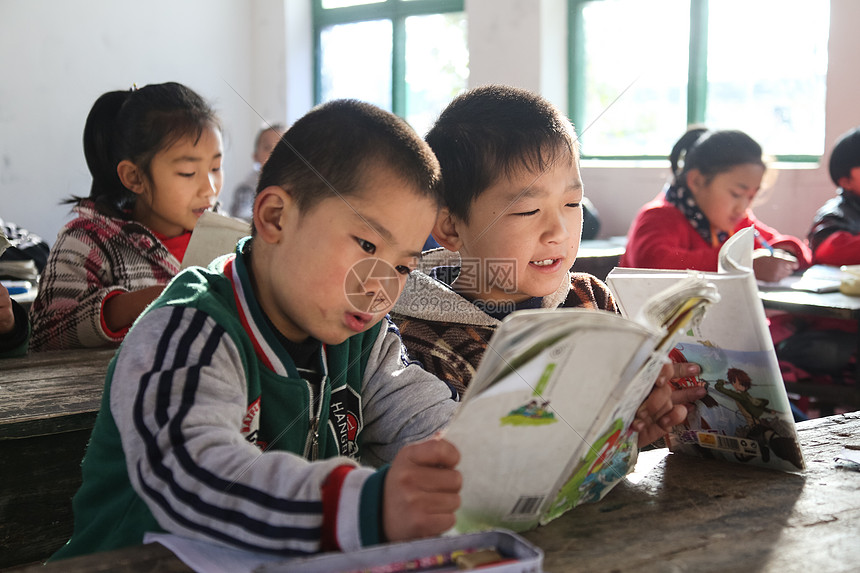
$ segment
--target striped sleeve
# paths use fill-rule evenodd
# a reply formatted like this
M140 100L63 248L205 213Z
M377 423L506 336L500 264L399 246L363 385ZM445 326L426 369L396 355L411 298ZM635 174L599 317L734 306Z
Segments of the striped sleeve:
M424 370L419 363L409 361L398 330L390 318L386 317L370 355L365 373L362 394L365 424L361 456L362 462L377 466L390 462L404 445L430 436L447 425L458 406L457 392L440 379Z
M187 307L163 307L147 313L129 333L118 357L110 392L110 408L120 433L128 471L134 489L141 496L161 526L172 533L212 541L247 550L296 555L319 551L323 532L323 483L336 468L355 463L343 457L312 463L288 452L272 451L264 453L241 436L241 425L247 402L247 386L239 350L223 328L205 313ZM353 491L374 473L370 469L355 469L346 477ZM358 505L358 500L345 500L339 487L340 513ZM353 535L358 523L345 524L337 537Z

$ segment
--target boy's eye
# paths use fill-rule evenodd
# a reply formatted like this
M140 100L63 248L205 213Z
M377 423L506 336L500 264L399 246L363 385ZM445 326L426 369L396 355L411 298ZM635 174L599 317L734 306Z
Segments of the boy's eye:
M218 172L222 169L221 168L220 166L216 167L215 167L211 170L214 172Z
M514 213L514 215L519 216L525 217L537 214L540 211L537 209L534 210L526 212Z
M369 254L375 254L376 247L374 244L360 238L356 238L359 245L363 250Z
M574 202L572 203L568 203L567 202L566 207L576 208L580 206L580 203L578 202Z
M409 275L412 271L412 269L407 266L403 265L398 265L398 266L394 268L398 271L397 272L403 275Z
M196 174L193 172L187 173L183 173L181 172L177 174L183 177L190 178L194 176Z

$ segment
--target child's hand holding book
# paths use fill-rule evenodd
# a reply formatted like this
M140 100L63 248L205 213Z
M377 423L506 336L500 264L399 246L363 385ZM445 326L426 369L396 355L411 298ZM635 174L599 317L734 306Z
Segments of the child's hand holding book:
M402 448L393 461L385 479L382 508L384 533L388 541L399 541L439 535L453 527L455 522L455 512L460 504L461 475L455 468L461 458L457 449L450 441L439 438L433 438L411 444Z
M631 425L632 429L638 432L638 444L640 448L651 443L660 438L668 432L676 425L683 422L688 414L687 405L703 397L706 393L706 389L699 387L686 388L679 390L674 390L669 380L698 375L701 371L699 365L692 363L673 363L664 365L654 385L653 389L637 411L636 416Z

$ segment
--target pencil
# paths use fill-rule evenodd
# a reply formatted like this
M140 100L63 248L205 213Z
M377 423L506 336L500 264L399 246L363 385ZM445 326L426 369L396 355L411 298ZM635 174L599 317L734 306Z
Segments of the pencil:
M757 229L755 231L755 235L759 241L763 248L767 249L771 255L774 255L774 249L764 237L763 238Z

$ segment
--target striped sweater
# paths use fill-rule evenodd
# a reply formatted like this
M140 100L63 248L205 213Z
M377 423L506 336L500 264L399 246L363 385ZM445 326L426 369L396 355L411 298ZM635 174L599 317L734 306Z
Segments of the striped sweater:
M324 381L314 386L301 379L290 356L278 342L255 299L242 250L246 238L233 255L214 261L209 270L194 268L182 272L131 329L109 369L101 408L83 464L83 485L74 498L75 528L70 542L55 555L54 559L141 543L145 531L165 531L249 550L299 556L326 548L355 549L381 540L380 508L385 465L404 444L429 436L445 425L457 406L448 387L407 360L396 328L386 320L338 345L321 348L319 358Z
M167 284L180 269L180 263L149 229L136 222L107 216L97 212L92 201L86 200L72 210L79 215L64 226L50 252L46 266L41 276L38 294L31 307L32 339L29 347L34 351L117 345L122 339L106 332L102 324L102 306L106 298L114 292L129 292L152 286Z

